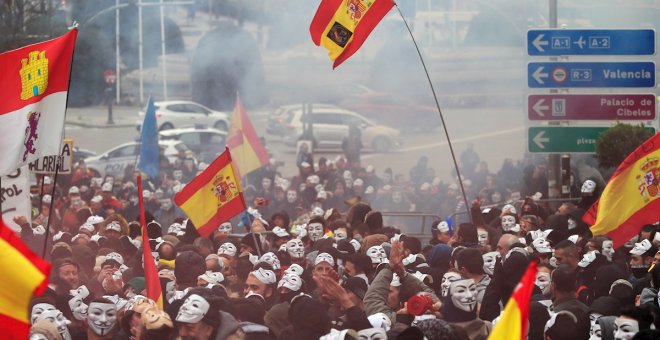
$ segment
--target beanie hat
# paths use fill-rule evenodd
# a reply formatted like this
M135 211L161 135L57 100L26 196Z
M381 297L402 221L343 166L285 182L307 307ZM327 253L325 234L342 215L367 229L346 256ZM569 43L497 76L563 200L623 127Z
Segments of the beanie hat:
M357 277L350 277L344 282L343 287L357 296L361 300L363 300L368 288L367 284L364 279Z
M50 321L44 319L37 322L33 325L30 329L29 335L38 334L42 334L49 340L54 340L61 339L61 337L56 326Z
M134 277L125 284L128 286L132 286L135 290L137 294L139 294L145 289L146 285L145 278L143 277Z

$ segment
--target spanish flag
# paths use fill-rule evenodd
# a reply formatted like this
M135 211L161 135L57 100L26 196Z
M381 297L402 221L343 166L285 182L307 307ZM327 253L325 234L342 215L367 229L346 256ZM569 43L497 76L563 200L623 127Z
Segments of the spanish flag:
M142 233L142 246L143 254L144 272L145 284L146 282L147 297L155 301L158 307L163 311L163 295L157 268L152 254L147 231L145 213L142 193L143 191L142 187L141 176L137 175L137 183L139 195L140 220Z
M534 288L537 269L537 261L531 261L528 267L507 303L500 320L495 326L488 339L490 340L503 339L509 340L516 339L524 340L527 339L527 335L529 315L529 311L531 296Z
M62 147L62 140L72 58L78 30L74 29L63 36L0 54L0 92L3 98L0 102L0 144L2 148L0 155L0 176L5 176L12 173L18 168L46 156L59 155Z
M50 270L50 264L29 250L17 235L0 220L0 270L4 273L0 283L0 328L3 332L3 338L10 339L27 339L30 326L28 311L31 298L35 295L40 296L47 288Z
M333 68L337 67L356 52L361 46L372 31L394 5L393 0L322 0L319 6L310 26L310 31L313 42L318 46L322 46L328 49L330 58L334 60Z
M227 148L222 154L178 193L174 197L175 203L183 210L193 223L200 235L207 237L222 224L246 209L239 181L235 173L230 152Z
M639 232L643 225L656 223L660 218L660 133L656 133L629 155L619 166L610 179L599 199L588 211L595 212L595 221L590 228L593 235L607 235L612 238L615 249L619 247Z
M236 167L236 171L239 179L251 172L260 168L269 163L269 156L267 151L260 141L258 136L246 112L237 93L236 105L232 115L231 128L230 126L226 144L230 151Z

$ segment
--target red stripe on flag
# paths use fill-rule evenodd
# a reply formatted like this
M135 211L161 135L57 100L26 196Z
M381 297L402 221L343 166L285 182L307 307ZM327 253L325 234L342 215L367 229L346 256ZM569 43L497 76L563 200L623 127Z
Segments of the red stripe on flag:
M27 339L29 334L30 324L26 323L20 321L3 314L0 314L0 330L2 330L2 339Z
M237 214L245 210L245 206L242 192L239 195L230 201L224 204L211 219L202 226L195 226L199 234L205 237L209 236L217 229L219 225L227 221L232 218ZM233 216L227 216L226 213L228 211L237 211Z
M70 70L72 61L72 56L78 30L74 29L60 37L40 43L30 45L4 53L0 54L0 70L2 70L2 77L0 77L0 91L2 94L2 101L0 101L0 115L6 113L15 111L30 104L41 101L46 96L55 93L68 91ZM48 59L48 84L44 93L26 100L20 99L22 88L20 72L22 67L21 60L28 59L30 51L46 51L45 57Z
M247 114L241 101L239 96L237 95L236 105L241 117L241 131L244 137L241 141L241 144L247 140L247 142L251 147L255 154L256 154L257 158L262 166L267 164L269 160L268 152L262 144ZM233 136L231 136L228 140L227 146L231 149L239 145L230 145L229 142ZM247 175L245 174L241 174L240 176Z
M47 289L51 268L50 264L30 250L16 234L2 222L0 225L0 238L4 239L9 244L30 262L37 269L46 277L35 290L34 295L39 296Z
M162 290L158 273L151 251L146 224L144 206L142 193L143 191L142 187L141 176L137 175L137 180L139 203L141 228L142 232L142 241L144 269L144 276L146 284L147 293L147 297L160 304L158 306L161 310L163 309L162 300Z
M533 259L530 263L519 284L514 291L511 298L515 300L520 311L521 319L521 333L519 339L526 339L528 326L529 314L530 300L535 284L537 269L537 261Z
M644 225L649 223L649 220L656 220L660 219L660 199L655 199L644 206L644 207L633 214L623 223L607 234L608 236L612 238L614 249L618 248L622 246L634 236L638 234L641 229Z
M343 0L322 0L312 21L310 25L310 31L311 37L314 43L319 46L323 33L333 18L340 5L342 4Z
M208 184L218 172L231 163L231 157L227 149L217 158L201 173L185 186L180 192L175 195L174 199L175 203L179 206L183 205L187 200L194 196L196 192Z
M344 50L335 60L333 64L333 69L337 67L355 53L362 45L369 35L377 25L389 11L393 7L394 3L390 0L376 0L357 25L351 42L346 46Z

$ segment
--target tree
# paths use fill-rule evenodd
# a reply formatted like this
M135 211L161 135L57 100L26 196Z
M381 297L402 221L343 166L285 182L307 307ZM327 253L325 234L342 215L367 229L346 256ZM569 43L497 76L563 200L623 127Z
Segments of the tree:
M637 125L633 125L618 123L601 134L596 142L596 157L600 167L607 169L618 167L621 162L641 144L653 135L653 131L645 127L641 124Z

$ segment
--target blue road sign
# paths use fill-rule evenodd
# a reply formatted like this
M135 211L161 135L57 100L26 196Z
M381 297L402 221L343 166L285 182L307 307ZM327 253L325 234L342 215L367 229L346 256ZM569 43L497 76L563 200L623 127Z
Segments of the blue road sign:
M528 66L528 87L533 88L605 88L655 87L655 62L530 62Z
M630 29L608 30L554 29L535 29L527 31L527 47L528 55L533 56L582 55L655 55L655 31L651 29Z

